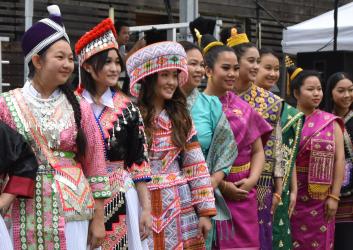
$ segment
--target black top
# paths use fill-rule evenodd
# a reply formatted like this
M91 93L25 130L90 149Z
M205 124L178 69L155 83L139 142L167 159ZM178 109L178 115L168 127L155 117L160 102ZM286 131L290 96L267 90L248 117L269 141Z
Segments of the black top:
M14 130L4 123L0 121L0 174L7 174L15 176L25 177L35 179L37 169L38 165L36 158L31 148L22 136L21 134Z
M107 161L123 161L125 168L129 170L134 164L141 166L145 163L148 163L148 159L146 142L142 118L138 108L131 102L129 98L120 91L114 91L113 94L114 109L106 106L97 120L105 145L105 153ZM133 168L132 178L134 181L141 180L150 180L150 173L148 164L145 164L148 169L141 168Z

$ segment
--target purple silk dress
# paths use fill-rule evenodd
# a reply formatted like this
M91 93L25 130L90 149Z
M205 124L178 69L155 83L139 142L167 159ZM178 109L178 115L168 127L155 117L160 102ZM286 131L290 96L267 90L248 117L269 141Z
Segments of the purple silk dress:
M230 91L226 95L220 98L222 104L223 110L227 117L234 135L238 148L238 155L229 174L225 179L230 182L235 182L248 177L250 173L250 165L252 146L256 139L261 137L264 144L265 144L273 128L247 103ZM248 197L244 200L240 201L233 201L225 199L231 214L232 218L231 222L227 221L221 221L217 222L217 236L216 249L238 249L255 250L260 248L258 216L257 209L256 188L254 187L249 193Z
M333 249L333 245L335 225L335 219L329 222L325 220L325 202L331 188L334 169L335 144L334 139L334 121L337 121L343 130L343 123L341 119L331 114L320 110L317 110L307 117L304 124L296 163L297 167L298 191L296 207L291 220L293 244L293 249L308 250L316 249L325 250Z

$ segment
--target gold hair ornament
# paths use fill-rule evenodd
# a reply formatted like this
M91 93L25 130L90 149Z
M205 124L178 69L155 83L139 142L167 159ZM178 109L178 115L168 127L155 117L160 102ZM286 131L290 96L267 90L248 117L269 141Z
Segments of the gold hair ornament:
M194 30L197 40L199 46L201 47L201 40L202 36L198 29L194 28Z
M243 33L239 34L238 33L236 28L232 28L231 30L231 34L230 38L227 39L227 46L232 47L236 46L237 45L245 43L249 43L249 40L246 34L247 33Z

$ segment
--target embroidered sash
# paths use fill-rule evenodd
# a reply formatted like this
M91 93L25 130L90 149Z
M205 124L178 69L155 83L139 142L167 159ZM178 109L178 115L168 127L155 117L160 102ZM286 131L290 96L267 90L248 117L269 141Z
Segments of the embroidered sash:
M318 199L322 200L326 198L329 193L332 182L334 167L334 155L335 151L334 134L334 125L333 121L337 119L337 117L331 114L318 110L308 117L303 127L302 140L300 143L300 151L298 156L300 156L306 152L310 151L308 167L308 194L314 199Z
M216 127L208 153L206 160L209 171L210 174L230 168L234 162L238 154L238 150L237 145L235 141L234 136L226 116L223 112L222 115ZM214 189L214 194L216 202L217 215L212 218L215 220L227 220L231 219L231 215L226 203L219 189L219 188Z

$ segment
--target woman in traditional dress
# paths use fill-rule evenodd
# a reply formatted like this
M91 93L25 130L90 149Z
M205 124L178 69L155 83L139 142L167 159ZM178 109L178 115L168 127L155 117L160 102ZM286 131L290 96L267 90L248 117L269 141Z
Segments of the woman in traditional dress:
M141 240L145 239L150 232L152 223L150 212L151 207L146 182L150 180L150 168L148 163L143 122L139 110L122 91L115 87L124 63L119 55L115 29L111 19L107 18L79 39L74 48L79 59L81 78L81 84L78 91L81 95L91 106L101 133L101 142L104 146L108 174L112 193L112 197L105 200L105 221L106 235L103 245L103 249L124 249L128 245L129 250L142 249ZM141 216L139 216L139 209L141 203ZM139 223L141 227L141 236L139 230ZM146 249L147 242L143 241ZM100 45L94 47L94 43Z
M352 248L353 242L352 236L353 230L353 166L352 162L353 156L353 113L352 109L353 97L353 87L352 78L347 73L341 72L337 72L330 76L327 82L325 100L325 110L334 114L342 118L345 124L345 130L343 136L344 141L345 163L345 175L341 190L340 201L336 215L335 238L335 250L347 250Z
M279 59L275 53L271 49L264 47L259 50L260 59L258 72L256 76L255 84L260 87L269 91L276 85L279 79L280 75L280 68Z
M1 121L0 122L0 187L0 250L12 250L13 248L11 239L7 228L2 217L6 212L10 205L16 197L27 198L32 198L34 194L34 182L38 165L36 158L31 148L22 136L17 132Z
M138 51L127 60L127 70L129 74L131 83L130 90L133 95L137 96L134 86L136 82L141 81L141 88L139 96L139 105L144 121L148 144L152 175L152 181L148 185L151 195L153 223L153 234L149 239L150 249L205 249L204 241L211 227L210 217L216 214L213 191L207 166L194 129L193 124L186 105L186 99L179 86L184 84L187 80L188 75L186 54L182 46L174 42L159 42L148 46Z
M317 109L323 97L322 89L318 73L314 71L309 71L298 68L290 67L288 71L291 79L291 91L297 101L297 109L305 114L305 122L303 128L296 162L296 166L298 183L298 195L295 209L291 218L293 245L293 249L319 249L326 250L333 249L333 245L335 225L335 216L338 205L341 185L343 180L344 172L343 122L339 117Z
M297 182L295 166L296 157L300 140L301 131L304 121L304 114L283 101L281 114L282 144L280 148L283 153L284 174L283 181L283 188L281 200L275 212L273 220L273 249L285 249L287 250L292 248L292 242L290 226L290 218L295 206L297 194ZM262 48L260 51L260 62L255 84L269 91L270 91L277 82L280 76L279 69L279 60L276 54L271 50L267 48ZM292 62L287 58L288 64Z
M74 68L73 57L68 38L62 23L59 7L55 5L47 7L50 14L49 18L42 19L25 32L22 42L22 48L25 55L25 61L29 67L29 79L23 87L3 94L0 99L0 119L24 136L33 149L39 165L36 177L34 199L16 199L13 205L12 214L14 249L55 249L82 250L87 248L87 243L92 249L101 245L101 240L105 237L104 222L104 199L110 197L109 181L107 176L102 145L98 143L100 139L99 132L89 105L85 102L79 101L66 83Z
M222 105L217 96L208 95L204 92L199 92L197 88L200 84L205 72L203 56L200 48L196 45L186 41L179 42L186 51L188 67L188 80L181 88L183 92L187 97L187 104L197 132L197 137L206 160L209 171L211 175L211 182L215 193L217 214L212 220L212 229L207 239L206 244L206 249L212 249L212 242L214 242L216 237L215 221L232 219L223 198L218 188L219 184L229 172L237 155L237 148L231 128L225 115L222 110Z
M234 162L229 174L219 185L221 191L225 199L229 212L231 216L231 220L216 221L217 235L215 249L260 249L259 234L259 229L257 213L256 184L263 168L264 159L263 143L265 143L272 130L271 126L254 110L245 102L231 91L239 75L239 65L235 54L233 50L219 42L210 35L206 34L201 37L201 46L204 52L204 58L206 66L206 74L208 78L208 83L204 92L208 95L214 95L219 97L222 104L222 108L229 122L238 147L238 156Z
M259 217L261 250L272 250L272 223L275 210L281 200L282 188L283 184L284 168L282 162L282 153L280 149L282 140L280 116L282 107L282 99L269 91L255 85L256 78L259 68L259 63L260 59L259 52L255 45L249 41L245 33L238 34L234 27L231 32L231 36L228 40L227 45L233 48L237 56L240 65L239 76L239 80L235 83L234 88L235 93L241 98L250 104L274 129L268 141L264 146L265 156L265 160L264 169L257 185L257 193Z

